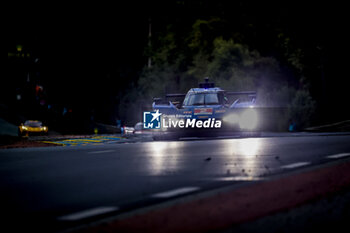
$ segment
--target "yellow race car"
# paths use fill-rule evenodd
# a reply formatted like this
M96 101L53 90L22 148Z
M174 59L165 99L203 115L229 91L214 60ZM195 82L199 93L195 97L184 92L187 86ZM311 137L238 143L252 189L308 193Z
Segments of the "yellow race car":
M48 132L48 127L43 125L41 121L33 120L27 120L19 126L19 136L27 136L30 134L47 134Z

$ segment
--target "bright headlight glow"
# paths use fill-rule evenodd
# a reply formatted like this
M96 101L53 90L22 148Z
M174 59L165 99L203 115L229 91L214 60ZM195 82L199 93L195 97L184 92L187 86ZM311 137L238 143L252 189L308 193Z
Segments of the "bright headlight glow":
M223 116L223 121L231 124L235 124L239 123L240 119L238 115L236 114L231 114L229 115L228 115L224 117Z
M246 109L242 114L239 120L239 124L240 128L244 129L251 130L255 129L257 127L258 117L256 111L253 109Z

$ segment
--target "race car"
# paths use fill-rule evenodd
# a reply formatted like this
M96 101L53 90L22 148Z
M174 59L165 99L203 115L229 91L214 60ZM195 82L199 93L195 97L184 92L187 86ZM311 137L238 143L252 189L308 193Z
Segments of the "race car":
M167 94L164 100L160 98L155 98L152 105L153 110L162 114L162 131L175 131L180 132L218 130L242 132L243 131L254 131L258 125L258 116L255 109L256 95L256 91L249 91L237 92L227 91L215 86L214 82L210 82L207 77L204 83L200 83L198 88L191 88L187 94ZM179 101L180 97L184 101ZM176 99L175 101L168 99Z
M27 136L30 134L47 134L48 132L48 128L47 126L43 126L42 122L37 120L27 120L19 126L18 133L19 131L19 136Z

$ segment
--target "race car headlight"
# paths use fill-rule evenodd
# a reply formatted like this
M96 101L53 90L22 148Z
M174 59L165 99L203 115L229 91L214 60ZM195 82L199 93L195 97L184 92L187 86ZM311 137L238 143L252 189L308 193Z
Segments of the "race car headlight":
M223 121L230 124L235 124L239 123L240 120L238 115L236 114L231 114L227 115L223 117Z
M21 129L23 130L27 130L29 129L25 126L21 126Z
M257 112L253 109L248 109L244 111L240 117L239 122L239 124L240 128L244 129L251 130L255 129L257 127L258 119Z

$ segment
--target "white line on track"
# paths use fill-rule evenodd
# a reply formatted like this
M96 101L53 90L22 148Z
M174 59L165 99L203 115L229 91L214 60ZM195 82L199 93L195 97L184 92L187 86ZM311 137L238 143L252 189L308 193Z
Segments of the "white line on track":
M76 221L91 217L108 213L115 211L116 211L120 208L116 207L110 207L106 206L108 207L99 207L82 211L67 215L59 217L58 220L65 221Z
M86 152L90 154L94 154L107 153L114 152L114 150L102 150L100 151L94 151Z
M305 166L311 164L310 162L298 162L296 163L295 163L290 164L286 165L280 167L286 169L291 169L300 167Z
M168 198L180 195L187 193L196 191L200 189L199 187L182 187L177 189L171 190L164 192L158 193L151 195L151 197L158 198Z
M350 153L341 153L337 154L326 156L326 158L334 159L346 157L350 156Z
M261 180L264 178L249 176L233 176L231 177L220 177L211 179L211 180L218 181L254 181Z

